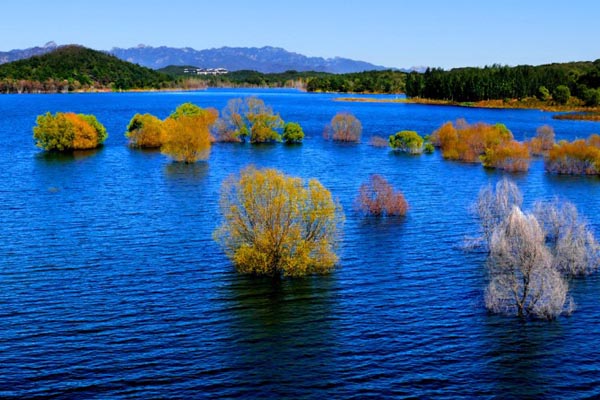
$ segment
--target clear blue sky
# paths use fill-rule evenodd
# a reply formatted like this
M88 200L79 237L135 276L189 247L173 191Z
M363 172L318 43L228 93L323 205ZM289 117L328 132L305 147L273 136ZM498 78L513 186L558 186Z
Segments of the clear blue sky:
M512 65L599 59L600 55L600 1L596 0L471 0L299 0L295 1L281 0L159 0L104 0L98 1L76 0L21 0L1 2L0 51L41 45L52 40L60 44L78 43L96 49L107 50L113 47L132 47L141 43L154 46L190 47L200 49L227 46L274 46L311 56L333 57L338 56L362 60L389 67L436 66L447 68L461 66L475 66L496 63Z

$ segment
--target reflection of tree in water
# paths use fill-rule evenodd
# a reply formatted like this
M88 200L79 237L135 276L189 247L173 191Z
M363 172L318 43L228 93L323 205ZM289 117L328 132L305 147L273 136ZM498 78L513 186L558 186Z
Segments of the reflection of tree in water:
M45 167L46 166L53 164L59 165L69 163L75 161L83 160L87 158L95 155L101 151L102 147L86 150L78 150L67 152L54 152L44 151L36 154L35 159L39 162L43 162Z
M336 368L332 361L336 343L332 315L332 304L334 300L335 281L333 276L318 276L301 279L285 279L277 283L271 279L245 276L238 276L227 289L227 295L230 299L229 313L231 317L230 327L231 333L228 353L237 354L230 367L239 372L236 376L235 386L249 390L254 396L263 397L269 395L293 398L303 393L311 393L317 386L334 384L334 376Z
M198 181L204 179L208 173L209 169L209 164L205 162L187 163L174 162L165 164L165 176L172 181Z
M509 399L520 398L546 398L553 385L556 390L556 374L561 368L560 354L569 354L569 352L561 348L563 343L563 330L559 322L537 321L529 321L525 322L516 318L510 318L499 316L490 316L486 327L488 331L486 335L488 346L485 356L489 368L486 372L486 378L494 384L493 392L496 397Z

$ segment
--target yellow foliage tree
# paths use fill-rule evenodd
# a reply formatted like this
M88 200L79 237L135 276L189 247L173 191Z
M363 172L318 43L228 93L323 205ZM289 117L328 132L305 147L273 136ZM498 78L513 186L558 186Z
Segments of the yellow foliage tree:
M176 118L172 117L167 118L163 123L164 133L164 139L161 152L179 162L191 163L201 160L205 160L209 158L212 139L210 132L210 128L216 121L218 117L218 112L214 109L203 109L197 115L180 115Z
M335 253L338 236L338 225L344 220L341 208L332 198L331 193L316 180L310 180L306 186L302 179L288 176L274 169L257 170L253 167L248 167L242 171L239 177L231 176L223 183L220 199L220 205L225 221L214 233L215 240L221 245L240 273L246 273L271 276L277 279L281 276L301 276L309 274L330 272L334 267L338 259Z
M494 147L487 147L484 154L480 157L484 167L501 169L511 172L523 172L528 171L530 159L530 153L527 145L514 140L503 143Z
M92 149L98 147L107 137L106 128L92 115L58 112L52 116L49 112L36 118L37 125L33 128L36 145L48 151L67 151Z
M164 134L163 121L151 114L135 114L129 124L125 135L129 140L129 144L131 147L144 148L156 148L161 147Z

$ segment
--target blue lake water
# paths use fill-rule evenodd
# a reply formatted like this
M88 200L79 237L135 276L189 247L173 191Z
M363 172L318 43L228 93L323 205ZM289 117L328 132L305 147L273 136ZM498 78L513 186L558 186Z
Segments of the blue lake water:
M560 140L600 133L600 123L551 120L552 113L529 110L495 110L403 104L347 103L332 101L337 96L280 90L210 90L201 92L0 96L0 397L125 398L324 398L400 398L590 398L600 395L600 278L593 276L571 282L571 291L578 307L573 315L550 322L528 322L487 314L483 304L485 253L463 251L462 241L477 234L477 224L468 209L481 187L505 176L480 166L444 161L438 153L428 156L403 156L367 144L371 135L387 136L405 128L427 135L446 121L464 117L469 121L504 122L518 139L534 136L537 126L551 124ZM288 280L274 287L269 280L238 275L210 236L219 222L217 199L222 179L249 164L276 168L303 178L317 178L342 202L346 215L339 267L332 275ZM123 132L134 113L151 113L163 118L184 101L221 109L230 98L258 95L287 121L301 122L307 136L303 146L215 144L208 163L175 165L159 153L129 150ZM99 151L63 157L45 155L33 146L32 131L36 116L47 111L94 113L111 135ZM570 177L545 174L542 160L535 160L527 174L510 175L524 192L525 206L558 195L573 202L600 233L600 180L595 177ZM360 184L372 173L379 173L404 192L411 208L406 219L363 219L351 209ZM324 126L337 111L351 111L363 122L363 139L360 145L335 145L320 138Z

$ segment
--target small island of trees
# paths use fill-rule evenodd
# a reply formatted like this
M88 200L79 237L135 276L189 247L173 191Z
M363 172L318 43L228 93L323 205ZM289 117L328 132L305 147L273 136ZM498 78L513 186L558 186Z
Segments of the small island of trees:
M104 126L92 115L58 112L53 115L49 112L45 114L38 116L36 121L37 125L33 129L35 142L37 146L47 151L56 152L67 152L77 150L85 150L94 149L100 146L106 139L108 135Z
M431 135L431 143L440 148L445 159L454 160L472 163L481 162L485 167L501 169L511 172L528 171L530 158L529 150L525 144L515 141L512 134L505 125L501 124L492 125L484 123L469 124L464 120L458 120L455 124L448 122L443 125Z

